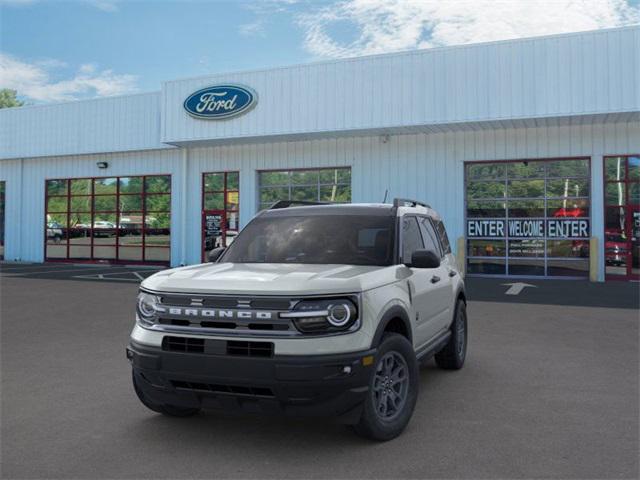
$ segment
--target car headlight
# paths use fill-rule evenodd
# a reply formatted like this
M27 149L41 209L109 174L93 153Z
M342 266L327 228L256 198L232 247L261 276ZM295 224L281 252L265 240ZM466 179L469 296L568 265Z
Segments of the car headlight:
M155 319L159 302L159 298L155 295L142 291L140 291L137 300L137 311L138 317L143 324L148 325L153 324Z
M294 307L293 311L281 313L279 317L292 319L294 324L299 331L303 333L329 333L349 330L357 327L358 319L358 311L356 305L353 300L346 298L337 298L335 299L305 300L301 301Z

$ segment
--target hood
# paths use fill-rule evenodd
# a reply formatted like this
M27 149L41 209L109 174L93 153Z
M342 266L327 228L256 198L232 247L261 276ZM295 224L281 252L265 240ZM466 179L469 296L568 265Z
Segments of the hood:
M141 287L155 291L189 293L272 295L302 295L354 293L371 289L396 281L396 267L300 264L269 264L217 263L191 266L161 271L144 280Z

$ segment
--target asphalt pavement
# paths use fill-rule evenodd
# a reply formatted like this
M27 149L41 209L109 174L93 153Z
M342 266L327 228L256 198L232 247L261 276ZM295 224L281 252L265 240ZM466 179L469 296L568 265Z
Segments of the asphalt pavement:
M469 313L470 342L467 363L462 371L445 373L430 363L421 370L420 395L413 419L403 435L382 445L361 439L342 426L321 420L302 420L252 416L228 416L206 413L187 419L167 418L147 410L138 402L130 383L130 370L124 350L132 324L137 282L75 278L75 274L53 279L7 271L5 264L0 270L1 466L2 478L419 478L638 478L639 424L638 309L564 304L548 289L548 297L528 303L513 299L537 290L529 286L518 295L505 295L508 286L473 281ZM610 296L609 291L568 281L567 289L589 288L583 297Z

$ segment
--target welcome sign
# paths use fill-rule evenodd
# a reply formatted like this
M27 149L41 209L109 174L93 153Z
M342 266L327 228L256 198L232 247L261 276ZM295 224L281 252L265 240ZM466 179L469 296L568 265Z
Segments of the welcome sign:
M498 219L476 219L474 220L467 220L467 238L538 238L542 237L553 238L589 238L589 219L512 219L508 220Z
M253 90L248 87L239 85L215 85L197 91L193 93L185 100L183 105L188 114L197 118L214 120L231 118L242 114L254 107L257 102L257 95Z

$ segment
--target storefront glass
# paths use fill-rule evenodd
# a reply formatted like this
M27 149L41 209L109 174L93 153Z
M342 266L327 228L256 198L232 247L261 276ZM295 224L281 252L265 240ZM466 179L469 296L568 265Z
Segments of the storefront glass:
M605 270L607 279L640 279L640 156L617 156L604 158L605 234Z
M46 215L45 256L47 260L76 260L83 261L170 263L170 253L171 177L167 175L76 179L55 179L46 181Z
M306 170L265 171L259 172L259 210L268 208L279 200L287 200L334 202L351 202L351 168L345 168L329 168Z
M239 229L239 172L216 172L203 174L202 225L202 258L204 262L206 253L218 247L227 246L235 239Z
M586 277L589 273L590 197L590 171L589 158L481 163L467 163L465 167L467 272L471 274L488 275L573 277Z

